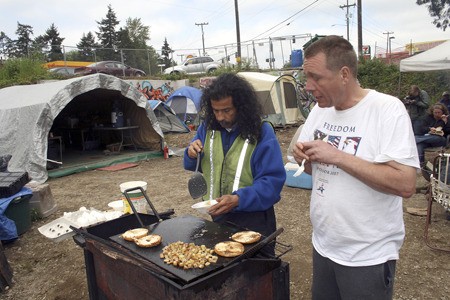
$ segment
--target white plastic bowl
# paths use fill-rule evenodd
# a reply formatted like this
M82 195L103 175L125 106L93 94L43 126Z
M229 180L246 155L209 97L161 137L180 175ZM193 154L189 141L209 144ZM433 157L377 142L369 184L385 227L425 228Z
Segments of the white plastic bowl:
M204 214L208 214L208 209L212 206L218 203L216 200L212 199L212 200L201 201L191 206L191 208L195 209L199 212Z
M124 209L123 204L123 200L115 200L117 201L113 201L109 203L108 204L109 207L116 211L121 211L122 213Z

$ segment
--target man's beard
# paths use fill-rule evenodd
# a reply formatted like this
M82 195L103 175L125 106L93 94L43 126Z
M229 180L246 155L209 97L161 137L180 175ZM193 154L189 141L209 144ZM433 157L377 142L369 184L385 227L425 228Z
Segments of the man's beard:
M218 123L224 128L232 128L233 124L233 123L226 121L222 121Z

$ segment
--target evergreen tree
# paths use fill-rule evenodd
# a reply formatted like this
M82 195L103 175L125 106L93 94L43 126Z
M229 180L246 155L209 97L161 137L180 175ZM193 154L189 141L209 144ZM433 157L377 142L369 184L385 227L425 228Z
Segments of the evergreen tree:
M434 17L433 23L437 28L441 28L444 32L449 25L450 13L450 0L418 0L415 2L419 5L426 5L428 9L430 16Z
M99 22L97 21L99 32L96 32L100 44L102 48L109 48L107 49L102 49L100 52L102 59L107 60L117 60L118 56L116 52L118 46L118 33L115 28L120 23L117 19L115 13L110 5L108 5L108 11L105 19L103 19ZM112 49L116 50L116 51L110 50Z
M4 32L0 32L0 58L3 59L8 58L13 56L16 50L16 45Z
M16 48L14 54L13 52L13 56L18 58L21 57L27 57L31 55L30 50L32 42L33 28L29 25L22 24L18 22L17 23L17 28L16 32L15 32L18 37L15 43L16 44Z
M161 56L160 60L161 64L164 64L166 68L175 65L175 63L171 57L173 51L170 47L167 41L167 38L165 38L161 51Z
M99 48L99 45L96 43L95 38L91 31L86 34L83 33L83 35L79 43L76 45L78 49L76 57L76 60L85 61L97 61L96 52L96 48Z
M48 54L48 60L51 61L60 60L64 59L61 46L64 39L60 37L57 27L56 27L53 22L51 25L46 31L43 37L50 50Z

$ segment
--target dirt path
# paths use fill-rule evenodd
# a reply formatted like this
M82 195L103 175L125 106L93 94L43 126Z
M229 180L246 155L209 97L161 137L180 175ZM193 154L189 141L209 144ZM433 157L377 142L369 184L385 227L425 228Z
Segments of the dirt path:
M13 243L5 245L5 251L14 273L14 286L0 295L0 299L25 299L32 300L51 299L80 300L89 298L82 250L70 239L57 243L52 242L39 233L37 228L61 216L65 212L78 210L81 206L92 207L101 210L108 210L107 203L120 198L119 183L132 180L142 180L148 182L148 194L157 210L162 211L173 207L177 215L189 214L199 216L190 207L193 202L187 191L187 182L191 173L182 169L182 159L174 156L168 160L159 158L141 162L137 167L115 172L98 171L94 170L49 181L54 198L58 205L57 212L45 219L33 222L32 228ZM450 271L450 255L434 251L425 246L422 238L425 219L423 216L416 216L405 212L406 237L397 266L395 289L395 299L449 299L450 289L448 284ZM293 246L293 250L285 255L282 259L290 263L291 299L310 299L311 271L311 227L309 219L309 191L295 188L285 187L282 192L282 199L276 206L278 226L285 229L279 240ZM438 214L433 219L432 234L441 241L450 241L450 222L446 220L443 210L438 210ZM296 128L289 128L276 131L284 152L287 148ZM404 202L405 211L407 207L422 208L426 207L425 195L419 193ZM185 135L167 135L170 147L185 147L191 136ZM419 178L418 187L425 187L425 182Z

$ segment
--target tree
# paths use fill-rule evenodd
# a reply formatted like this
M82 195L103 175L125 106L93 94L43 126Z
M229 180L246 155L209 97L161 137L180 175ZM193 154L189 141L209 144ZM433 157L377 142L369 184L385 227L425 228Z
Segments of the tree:
M175 63L171 57L173 51L170 47L167 41L167 38L165 38L163 45L161 49L161 56L160 60L161 64L164 64L166 68L175 65Z
M148 26L143 25L140 18L128 18L126 21L126 26L122 29L119 30L119 45L123 54L125 63L140 69L146 70L148 74L152 74L152 70L157 70L157 66L159 57L151 46L147 46L147 41L150 41L149 33L150 31Z
M29 25L22 24L18 22L17 21L18 26L16 32L15 32L18 37L18 38L15 42L16 46L15 53L13 53L14 58L15 57L26 57L30 56L30 49L32 42L33 28Z
M427 6L430 16L434 17L433 23L437 28L441 28L444 32L449 25L450 13L450 0L416 0L416 4L423 5Z
M110 5L108 5L108 11L105 19L103 19L99 22L97 21L99 32L96 32L100 45L104 48L109 48L104 50L99 51L103 59L117 60L117 55L109 49L117 49L118 45L118 33L115 28L120 23L117 19L115 13Z
M50 47L50 50L48 54L48 60L50 61L61 60L63 59L63 55L61 46L64 39L59 36L59 33L57 27L56 27L53 22L51 25L46 31L43 37L48 47Z
M76 57L77 60L84 61L96 61L97 59L96 60L95 48L97 48L100 46L96 43L94 35L91 31L86 34L83 33L83 35L79 43L76 45L78 49Z
M9 57L12 57L16 50L16 46L14 42L3 32L0 32L0 57L1 59Z

